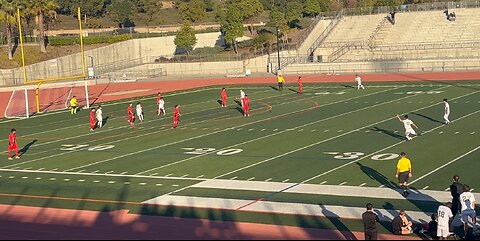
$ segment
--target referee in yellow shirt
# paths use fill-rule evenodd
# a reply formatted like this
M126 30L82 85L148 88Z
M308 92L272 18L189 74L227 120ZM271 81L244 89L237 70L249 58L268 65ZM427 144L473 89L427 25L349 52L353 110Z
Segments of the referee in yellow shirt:
M277 78L278 82L278 85L279 91L283 91L284 87L285 80L283 76L280 73Z
M407 191L408 187L408 181L411 176L412 178L412 167L411 162L407 157L405 152L403 152L402 151L400 160L398 161L397 168L396 177L398 178L400 187L403 189L403 196L405 197L409 195L409 192Z

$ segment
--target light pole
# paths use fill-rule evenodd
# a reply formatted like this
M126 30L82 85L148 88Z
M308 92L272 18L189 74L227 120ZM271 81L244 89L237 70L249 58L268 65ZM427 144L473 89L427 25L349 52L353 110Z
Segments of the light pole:
M278 65L278 69L277 74L279 73L281 69L280 56L280 42L279 35L280 31L278 23L276 26L276 30L277 44L277 49Z

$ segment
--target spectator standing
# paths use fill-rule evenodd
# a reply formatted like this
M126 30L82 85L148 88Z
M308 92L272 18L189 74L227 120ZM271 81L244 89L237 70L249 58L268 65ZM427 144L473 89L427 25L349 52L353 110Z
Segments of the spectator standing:
M450 191L452 196L452 212L453 216L455 216L460 212L461 208L460 196L464 191L463 184L460 183L460 179L459 175L455 175L453 178L454 182L453 183L450 187Z
M373 211L373 205L369 202L366 207L367 207L367 212L363 213L362 218L364 226L365 241L366 240L377 240L378 238L378 232L376 226L377 222L379 222L379 218L378 217Z
M461 206L462 206L461 210L462 222L464 225L465 232L464 234L464 238L466 238L470 227L473 227L476 223L475 198L469 186L464 184L464 188L463 186L464 191L460 196Z
M429 222L428 229L428 233L430 237L434 240L438 240L437 231L438 233L438 221L437 214L432 214L431 219L433 219Z

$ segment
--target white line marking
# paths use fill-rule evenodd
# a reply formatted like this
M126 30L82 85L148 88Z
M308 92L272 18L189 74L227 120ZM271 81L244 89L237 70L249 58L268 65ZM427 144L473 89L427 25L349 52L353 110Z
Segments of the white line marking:
M290 179L287 179L282 182L285 183L286 183L290 181Z
M196 178L203 178L204 176L205 175L201 175Z
M96 183L100 183L100 181L96 180L92 182Z
M50 181L55 181L57 179L55 178L50 178Z
M156 184L156 186L163 186L163 184Z
M250 177L252 178L247 179L247 181L251 181L255 179L255 177Z
M327 181L324 181L319 184L322 185L323 185L327 183Z
M269 178L264 181L267 182L268 182L272 180L272 178Z
M124 175L128 173L129 172L124 172L120 173L120 175Z
M104 174L110 174L114 172L115 171L109 171Z
M155 176L159 174L157 173L153 173L155 174L151 174L150 176Z
M124 185L130 185L132 183L130 182L124 182Z
M455 132L454 134L456 135L460 133L461 132Z
M37 176L36 180L42 180L42 178L38 177Z
M114 182L116 181L110 181L107 183L112 184L116 183Z
M183 178L190 176L187 174L182 176L180 177Z
M173 187L179 187L179 185L175 184L173 185L171 186Z
M381 188L385 187L385 185L380 185L379 188Z
M277 129L272 130L275 132L279 130Z
M476 133L474 132L469 133L472 135Z
M140 185L144 186L148 184L146 183L139 183L139 185Z
M164 177L169 177L173 175L174 174L169 174Z
M426 174L420 177L412 182L410 183L413 184L436 172L441 169L457 161L466 156L471 154L479 149L480 149L480 146L477 146L477 147L462 155L447 163L441 166Z
M450 191L450 188L448 188L444 190L445 192Z
M343 186L343 185L347 184L347 182L343 182L339 184L339 186Z
M28 177L22 177L22 179L28 179Z
M68 182L72 179L64 179L65 182Z
M441 131L440 130L439 134L443 134L445 132Z
M85 180L78 180L78 182L85 182Z
M427 190L429 187L430 186L426 186L421 190Z
M265 129L261 129L262 132L267 130Z
M361 187L362 187L366 185L368 183L363 183L358 186Z
M237 176L230 179L231 180L236 180L238 177Z

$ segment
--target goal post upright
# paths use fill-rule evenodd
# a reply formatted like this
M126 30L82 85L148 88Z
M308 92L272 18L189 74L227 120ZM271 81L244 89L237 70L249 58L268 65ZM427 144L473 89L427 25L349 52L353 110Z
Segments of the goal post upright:
M25 59L23 41L23 36L21 22L20 12L20 8L17 7L17 18L19 34L19 39L21 51L21 55L22 65L23 72L24 84L27 84L27 76L25 63Z

